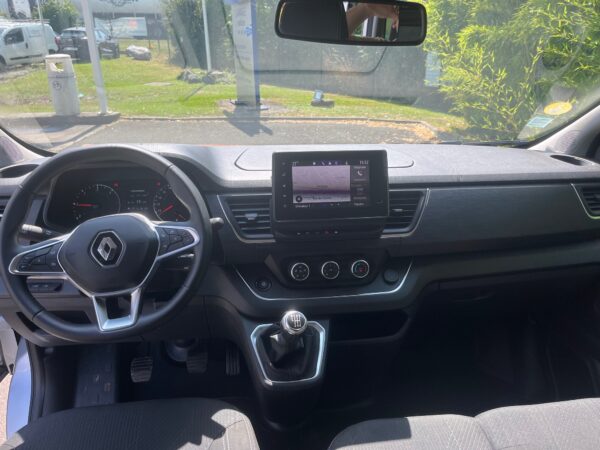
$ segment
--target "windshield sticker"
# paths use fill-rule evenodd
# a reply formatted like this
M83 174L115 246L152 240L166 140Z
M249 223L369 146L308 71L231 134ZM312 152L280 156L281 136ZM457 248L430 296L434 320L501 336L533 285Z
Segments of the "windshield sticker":
M526 126L528 127L535 128L544 128L554 120L552 119L554 118L540 115L539 116L535 116L528 122Z
M565 114L571 111L573 107L571 103L563 101L554 102L546 106L543 110L545 114L552 116L557 116Z

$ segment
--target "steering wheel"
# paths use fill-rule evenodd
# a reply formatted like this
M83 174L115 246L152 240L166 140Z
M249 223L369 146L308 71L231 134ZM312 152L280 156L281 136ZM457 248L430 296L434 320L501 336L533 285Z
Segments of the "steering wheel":
M69 150L48 159L29 175L12 196L6 207L0 226L0 269L7 291L25 316L41 329L54 336L76 342L104 342L136 336L169 320L184 307L197 289L209 265L212 245L212 233L209 214L201 194L189 178L171 162L161 156L133 146L99 146ZM104 163L124 162L147 168L162 176L170 185L173 192L189 210L190 218L184 222L165 222L151 221L140 214L124 213L90 219L82 223L69 233L34 245L24 245L18 241L19 231L37 191L42 189L56 176L83 163ZM43 307L30 293L26 281L28 276L63 279L70 282L89 298L95 311L96 323L83 324L68 322ZM143 293L162 260L185 252L194 254L185 280L171 299L160 308L141 314ZM116 315L112 306L115 298L126 305L126 314Z

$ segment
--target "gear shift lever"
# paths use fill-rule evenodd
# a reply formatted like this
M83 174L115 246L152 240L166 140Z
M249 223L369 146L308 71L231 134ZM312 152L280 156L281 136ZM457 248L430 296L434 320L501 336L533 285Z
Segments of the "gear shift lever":
M278 331L270 336L271 351L269 352L271 361L275 364L279 363L283 358L305 347L303 336L307 328L307 320L304 314L298 311L287 311L280 322Z
M304 314L298 311L293 311L293 310L285 313L280 323L282 330L287 334L286 338L297 338L302 335L305 331L307 327L307 320Z

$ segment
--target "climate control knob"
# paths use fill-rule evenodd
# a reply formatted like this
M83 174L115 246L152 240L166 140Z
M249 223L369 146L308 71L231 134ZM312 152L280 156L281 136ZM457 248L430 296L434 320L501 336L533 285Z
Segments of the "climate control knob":
M370 268L370 267L367 261L360 259L362 260L357 260L352 263L351 268L351 272L353 276L360 279L364 278L369 274Z
M325 279L332 280L336 279L340 273L340 268L338 263L334 261L327 261L321 265L321 274Z
M290 275L293 280L298 281L304 281L308 278L310 274L310 270L308 265L303 262L296 262L291 265L290 270Z

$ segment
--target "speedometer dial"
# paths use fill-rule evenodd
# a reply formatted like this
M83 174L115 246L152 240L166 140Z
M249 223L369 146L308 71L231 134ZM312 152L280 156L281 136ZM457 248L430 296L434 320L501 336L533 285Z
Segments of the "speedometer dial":
M177 222L184 221L189 219L189 212L181 202L175 195L169 185L166 185L158 189L154 197L153 205L154 211L157 217L164 221L173 221Z
M119 213L120 209L120 198L114 189L104 184L94 184L81 189L75 196L72 203L72 210L76 222L80 223L92 218Z

